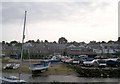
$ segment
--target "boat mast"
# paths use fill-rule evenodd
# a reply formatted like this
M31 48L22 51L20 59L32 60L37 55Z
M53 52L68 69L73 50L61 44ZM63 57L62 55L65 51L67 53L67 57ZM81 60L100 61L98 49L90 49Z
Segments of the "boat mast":
M27 11L25 11L24 24L23 28L23 32L22 43L21 56L20 60L22 61L23 53L23 47L25 36L25 31L26 21L26 17Z
M23 30L23 34L22 41L21 52L20 63L20 67L21 65L23 54L23 47L25 36L25 31L26 21L26 17L27 11L25 11L24 23ZM19 81L20 79L21 73L21 69L19 69Z

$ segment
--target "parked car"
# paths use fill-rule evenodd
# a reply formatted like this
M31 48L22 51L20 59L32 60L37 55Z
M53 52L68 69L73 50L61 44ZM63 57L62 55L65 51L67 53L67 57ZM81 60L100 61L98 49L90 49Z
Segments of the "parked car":
M102 67L102 68L107 66L106 61L107 60L102 59L98 59L97 61L97 65L98 67Z
M89 59L85 59L87 60L83 62L83 65L86 66L94 66L94 65L96 61L96 59L91 58L87 58Z
M20 65L21 64L11 63L9 64L7 64L7 65L2 68L4 69L17 69Z
M114 60L107 60L107 62L106 62L108 66L112 67L116 67L118 64L119 66L119 62Z
M120 67L120 59L117 59L117 67Z
M87 58L88 60L88 56L86 55L80 55L79 58L81 61L86 61Z
M72 62L74 64L79 64L80 63L79 59L73 59Z

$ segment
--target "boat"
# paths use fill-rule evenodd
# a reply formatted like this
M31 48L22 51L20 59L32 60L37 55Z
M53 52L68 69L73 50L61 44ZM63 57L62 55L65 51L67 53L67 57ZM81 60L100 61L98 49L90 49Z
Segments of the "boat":
M35 72L39 72L37 73L42 72L43 72L47 70L49 69L47 68L49 68L51 63L60 62L59 58L58 60L56 56L52 56L52 58L48 59L44 59L44 58L38 63L33 63L29 65L29 70L32 71L33 75L34 73Z
M15 69L19 68L20 64L14 63L10 63L6 65L2 68L5 69Z
M5 76L4 77L0 77L0 79L2 82L3 83L25 83L27 81L19 79L19 77L13 76L8 76L10 77Z
M47 60L50 62L51 63L61 62L60 57L58 56L52 56L52 58Z
M29 65L29 69L33 72L37 71L42 72L48 69L50 65L50 62L47 60L44 60L40 61L40 63L36 63L32 64Z
M19 68L19 77L13 76L12 75L7 77L8 76L4 76L0 77L0 81L1 79L3 83L4 81L6 84L6 82L10 83L14 84L12 83L17 83L26 82L26 81L21 79L21 72ZM27 11L25 11L24 25L23 30L23 34L22 43L21 54L20 63L22 62L23 52L23 45L25 37L24 33L25 35L25 31L26 17ZM16 68L21 65L19 64L12 63L14 64L8 64L7 66L10 68ZM6 68L6 67L5 66L5 68Z
M49 67L51 63L48 59L43 59L38 62L36 63L30 63L29 65L29 69L32 73L33 74L37 74L45 71L48 70ZM29 59L30 59L30 58L29 57Z

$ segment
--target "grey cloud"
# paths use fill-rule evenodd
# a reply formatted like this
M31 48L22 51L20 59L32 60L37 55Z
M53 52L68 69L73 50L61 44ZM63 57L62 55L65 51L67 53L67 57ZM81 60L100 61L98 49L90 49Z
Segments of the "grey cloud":
M30 22L43 21L55 20L56 21L67 20L68 17L74 13L74 11L80 11L81 9L89 12L90 10L90 12L96 10L97 8L101 8L107 6L105 5L109 3L95 3L96 5L92 7L93 2L5 2L3 3L2 4L2 18L3 16L2 20L3 24L7 23L11 23L16 22L22 18L23 18L24 14L24 11L27 10L28 12L27 18L28 17L30 21Z

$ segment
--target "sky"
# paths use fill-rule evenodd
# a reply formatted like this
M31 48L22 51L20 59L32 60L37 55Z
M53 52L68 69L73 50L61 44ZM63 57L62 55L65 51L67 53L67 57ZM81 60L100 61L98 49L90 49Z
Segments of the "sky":
M116 41L118 38L118 0L73 0L75 1L69 0L70 1L66 0L57 1L53 0L49 1L50 0L44 1L40 1L34 0L34 3L32 0L25 2L21 2L18 0L11 0L11 2L7 0L5 0L1 5L2 7L0 8L2 17L2 26L0 30L1 32L2 30L2 40L9 42L13 40L20 41L21 43L22 37L23 26L24 16L24 11L27 11L27 16L26 29L25 33L26 37L25 40L34 40L36 41L37 39L42 40L47 40L50 42L57 41L61 37L65 37L69 42L74 41L80 42L84 41L87 42L95 40L96 41L107 41L111 40Z

